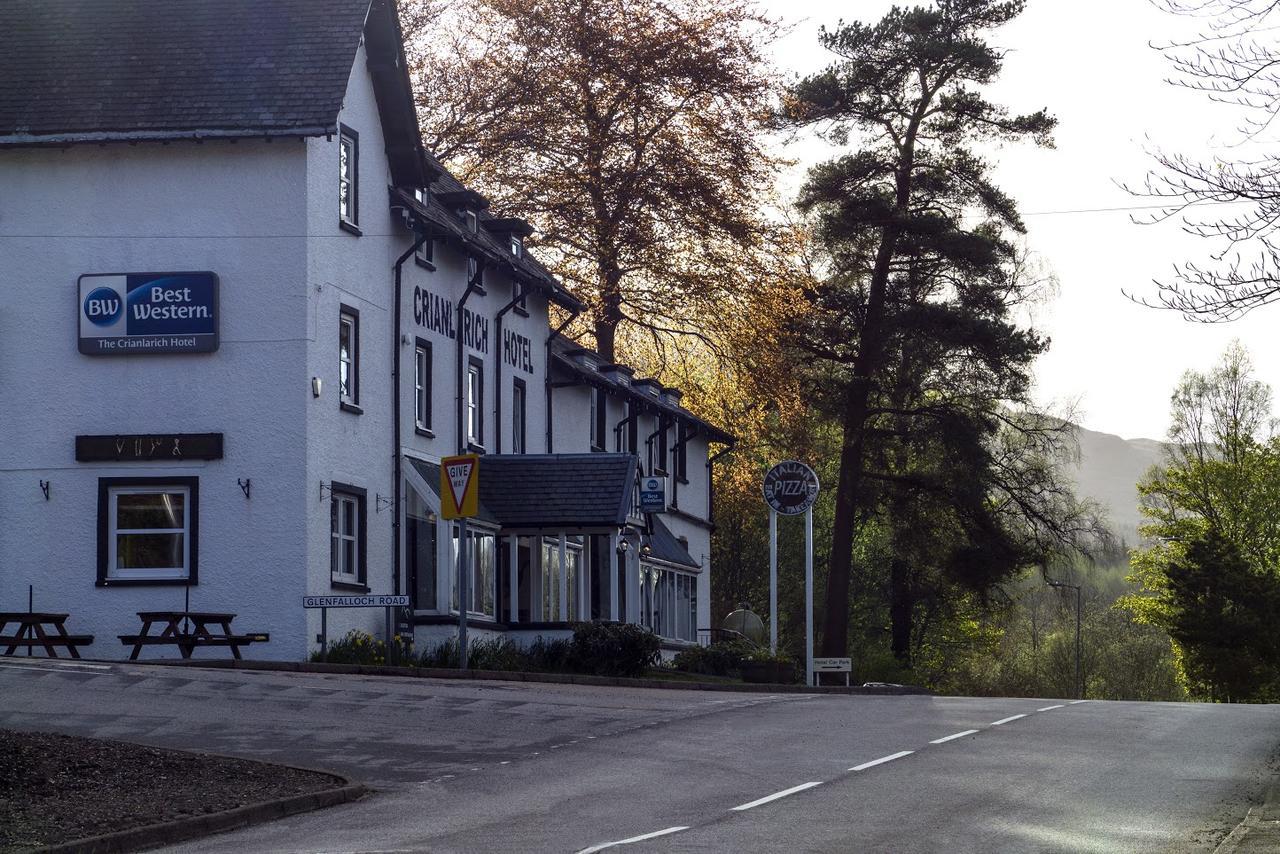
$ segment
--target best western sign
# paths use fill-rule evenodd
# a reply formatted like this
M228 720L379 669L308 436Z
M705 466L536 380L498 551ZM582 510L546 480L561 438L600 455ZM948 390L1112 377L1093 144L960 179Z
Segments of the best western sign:
M218 349L218 277L210 272L85 274L78 281L79 352L90 355L154 354L212 352Z

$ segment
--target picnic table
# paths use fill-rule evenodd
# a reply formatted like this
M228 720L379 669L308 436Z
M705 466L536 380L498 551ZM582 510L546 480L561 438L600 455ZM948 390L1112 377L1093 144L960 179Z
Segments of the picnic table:
M168 611L146 611L137 613L142 622L142 631L136 635L118 635L124 645L134 645L129 660L136 660L144 645L173 645L178 647L184 659L189 659L195 647L223 646L229 647L235 659L241 659L239 647L270 640L266 633L234 634L230 625L236 614L218 612ZM162 626L158 633L151 634L152 626Z
M33 647L42 646L49 658L58 658L57 648L62 647L74 658L80 658L77 647L90 644L94 641L94 635L71 635L64 626L69 614L30 612L0 612L0 646L6 647L3 655L12 656L19 647L26 647L30 656ZM6 634L6 628L12 624L16 627L13 634Z

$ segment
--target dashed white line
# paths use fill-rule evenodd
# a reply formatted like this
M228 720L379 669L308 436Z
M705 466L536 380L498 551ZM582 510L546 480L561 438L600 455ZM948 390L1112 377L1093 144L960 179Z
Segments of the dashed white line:
M1082 700L1071 701L1069 704L1072 705L1088 702L1090 701L1086 700L1080 699Z
M756 807L820 785L820 781L815 782L808 782L767 796L732 808L732 811L745 811Z
M576 854L592 854L616 846L624 845L656 838L686 830L688 826L676 826L661 830L617 841L603 843L580 850Z
M991 723L990 726L999 726L1026 717L1026 714L1016 714Z
M931 744L941 744L956 739L975 734L980 731L976 729L970 729L964 731L952 734L929 742Z
M1037 709L1037 712L1044 712L1056 709L1063 708L1065 704L1057 704Z
M902 751L857 765L849 769L851 771L860 771L904 757L912 754L914 751L907 750Z

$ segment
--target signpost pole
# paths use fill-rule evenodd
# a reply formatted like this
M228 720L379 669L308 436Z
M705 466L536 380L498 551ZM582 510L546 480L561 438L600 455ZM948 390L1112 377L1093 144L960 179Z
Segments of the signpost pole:
M321 643L322 661L327 657L327 607L321 607Z
M465 672L468 668L468 657L467 618L469 597L468 546L468 530L467 517L460 517L459 533L458 567L459 613L458 634L459 668Z
M806 638L806 684L812 686L814 677L813 668L813 521L812 506L805 510L805 594Z
M778 604L777 600L778 586L777 559L777 538L778 534L777 521L777 512L771 508L769 509L770 579L770 649L772 654L777 654L778 616Z

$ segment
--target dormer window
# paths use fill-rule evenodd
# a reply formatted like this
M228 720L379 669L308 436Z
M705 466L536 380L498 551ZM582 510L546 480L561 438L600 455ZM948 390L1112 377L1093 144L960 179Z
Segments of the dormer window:
M472 233L477 233L478 229L478 216L476 212L471 210L465 210L463 216L468 230Z
M522 241L520 237L512 234L511 241L511 251L512 255L518 258L522 255Z

